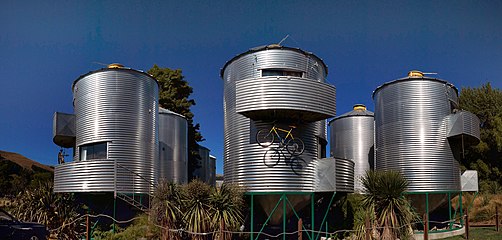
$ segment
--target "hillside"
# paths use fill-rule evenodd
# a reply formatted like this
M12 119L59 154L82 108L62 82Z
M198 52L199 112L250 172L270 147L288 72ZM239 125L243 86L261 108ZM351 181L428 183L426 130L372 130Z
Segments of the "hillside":
M55 170L51 167L40 163L30 159L20 154L0 150L0 161L4 161L7 160L17 164L25 169L30 170L34 170L38 168L41 169L52 172Z
M37 162L27 158L19 154L5 151L0 151L0 198L5 197L13 197L28 187L37 187L40 182L52 181L54 173L54 169L51 167Z

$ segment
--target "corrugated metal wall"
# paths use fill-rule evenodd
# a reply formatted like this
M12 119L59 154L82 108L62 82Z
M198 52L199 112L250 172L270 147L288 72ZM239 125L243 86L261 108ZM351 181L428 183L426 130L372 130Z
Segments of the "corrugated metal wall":
M333 95L328 99L318 99L320 107L328 101L328 115L332 117L335 113L334 98L334 87L324 83L327 72L324 63L314 55L301 50L282 47L270 49L265 47L251 50L234 58L227 63L222 71L222 77L224 81L224 168L225 182L236 183L245 187L247 191L256 192L291 191L313 191L314 185L315 161L320 155L319 138L326 138L326 121L301 122L302 118L301 114L296 114L299 106L305 105L303 101L309 102L313 101L308 96L316 96L320 89L304 88L302 94L305 98L290 99L281 103L292 119L288 119L288 115L273 115L274 110L278 110L277 106L281 104L280 98L291 93L287 82L265 93L270 97L265 98L259 86L278 77L261 77L261 70L266 69L280 69L286 71L293 71L302 72L302 78L279 76L280 81L290 80L305 83L311 82L314 87L320 84L331 90ZM256 144L255 134L261 129L270 129L273 125L272 120L278 120L277 125L288 130L288 124L296 124L297 128L293 132L294 136L302 139L305 144L305 152L297 158L290 158L285 150L281 152L281 159L275 166L268 166L263 163L269 158L267 151L278 147L278 143L266 148ZM260 118L251 119L239 113L237 108L236 87L240 84L245 87L241 100L247 104L241 105L244 112L248 110L271 111L268 116L258 115ZM265 99L269 107L260 107L259 102ZM244 109L248 106L259 106L255 109ZM315 110L304 109L308 112L314 114Z
M101 69L82 76L73 83L74 107L76 119L76 144L77 148L73 165L75 169L86 172L81 179L63 177L56 180L55 184L70 192L81 190L71 188L76 182L93 181L98 181L103 178L102 190L97 186L92 191L108 191L110 187L105 180L110 178L109 166L102 161L106 159L116 160L124 167L142 176L136 176L123 180L129 182L129 186L123 188L140 193L146 193L150 191L151 184L141 178L145 178L151 182L155 182L157 175L155 167L158 160L158 85L155 79L145 73L131 69L119 68L112 69ZM85 145L103 143L107 145L107 153L105 159L87 159L95 163L80 163L80 148ZM58 166L55 171L71 171L63 166ZM85 168L89 164L93 165L93 168ZM93 175L97 179L91 179Z
M448 116L453 110L452 105L458 105L457 89L451 84L441 80L424 77L420 78L409 77L384 84L375 90L374 94L375 106L376 154L376 169L391 170L397 170L404 174L410 184L408 190L412 192L455 191L460 190L460 174L459 165L453 154L446 135Z
M168 181L172 181L178 183L187 183L187 177L188 171L187 167L188 155L187 128L188 124L186 119L183 116L163 108L159 108L159 149L160 153L159 158L159 179L164 179Z

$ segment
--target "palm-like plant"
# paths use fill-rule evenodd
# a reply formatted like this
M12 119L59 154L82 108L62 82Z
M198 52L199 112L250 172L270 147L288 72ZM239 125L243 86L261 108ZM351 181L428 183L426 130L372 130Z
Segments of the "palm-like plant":
M212 193L210 197L211 211L210 209L211 221L211 228L218 231L234 231L238 229L241 225L243 221L243 216L242 212L244 204L243 198L243 194L242 190L238 187L233 185L224 184L219 188L215 188ZM223 237L225 239L231 239L231 233L225 233ZM214 239L221 239L220 236L215 236Z
M41 223L51 229L58 239L77 239L83 223L79 210L81 210L81 206L77 204L72 194L62 193L53 193L53 182L40 182L36 188L29 188L18 195L16 207L12 213L18 218L25 221L33 221Z
M403 195L408 186L408 182L399 172L393 171L368 171L362 179L362 183L364 188L363 206L370 210L374 215L374 224L377 229L381 239L386 239L407 238L411 232L411 223L418 217L411 209L407 200Z
M211 187L208 185L198 180L194 180L183 187L182 191L183 195L183 206L184 212L183 221L187 230L193 234L192 239L205 239L205 236L197 234L200 233L206 233L210 231L211 222L210 213L210 205Z
M180 222L182 217L181 216L182 212L180 208L182 201L182 199L179 186L176 183L164 181L161 181L158 185L153 197L152 206L152 213L154 216L154 220L162 226L166 230L162 230L161 239L179 239L180 236L168 230L172 229L176 229Z

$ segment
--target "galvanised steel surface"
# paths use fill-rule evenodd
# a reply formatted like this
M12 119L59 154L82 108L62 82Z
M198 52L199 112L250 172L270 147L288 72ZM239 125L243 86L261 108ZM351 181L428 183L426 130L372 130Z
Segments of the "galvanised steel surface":
M209 149L203 146L199 145L198 147L198 151L200 158L199 162L199 166L200 167L195 170L195 174L197 178L204 182L209 183L209 173L210 151Z
M115 169L114 160L104 159L99 160L81 161L75 161L62 164L56 166L54 174L54 192L113 192L115 185Z
M317 160L316 169L315 192L354 192L354 163L352 160L337 158L323 158Z
M478 117L474 114L466 111L457 111L450 115L449 114L448 131L447 137L452 138L460 138L461 141L468 141L475 145L480 141L480 121Z
M168 181L172 181L178 183L187 183L187 163L188 155L187 128L188 124L186 118L183 116L163 108L159 108L159 149L160 153L159 158L159 179L164 179Z
M216 157L211 155L209 157L208 177L208 183L213 186L216 186Z
M352 160L339 158L335 158L336 164L336 191L339 192L354 192L354 170L355 164Z
M334 116L336 111L335 94L335 87L326 83L298 77L284 76L271 76L252 79L241 80L236 82L236 110L237 112L253 119L258 119L269 118L275 116L280 118L290 116L296 114L306 121L316 121L325 119Z
M320 82L324 83L327 72L325 64L316 56L302 50L278 46L268 46L252 49L228 61L220 73L224 83L224 172L225 182L238 184L244 187L249 192L260 192L297 191L302 192L313 191L315 174L315 160L320 157L319 143L326 140L326 121L305 122L309 118L298 113L297 106L302 104L305 99L299 98L286 103L291 106L289 115L276 115L260 116L264 119L251 119L237 112L236 99L236 86L237 82L253 81L261 85L260 81L271 81L271 76L262 76L262 72L275 71L279 75L301 75L302 81L311 81L314 86ZM294 124L298 127L292 131L294 136L302 139L305 145L305 152L297 158L291 158L283 148L280 152L281 157L279 162L275 165L265 165L264 160L270 160L270 152L274 148L278 148L278 143L265 148L257 144L255 137L258 130L263 129L271 129L273 125L273 120L277 120L277 126L289 130L289 124ZM276 93L278 97L288 94L288 85L286 84ZM316 95L318 90L306 89L302 96ZM259 88L250 88L259 101L261 92ZM323 101L334 103L335 95L329 99L318 99L321 105L325 103ZM278 109L269 108L261 110L271 113ZM281 79L288 76L278 76ZM315 112L306 112L315 114Z
M138 177L139 176L122 165L123 161L119 159L114 160L108 159L94 159L96 160L77 161L61 164L55 167L54 184L54 192L113 192L115 191L125 193L148 193L153 191L153 185L144 186L146 180Z
M398 170L410 181L408 191L413 192L453 191L460 189L460 174L459 165L453 153L447 137L448 116L454 112L454 106L458 106L457 89L451 84L443 80L426 77L405 77L385 84L377 88L373 94L375 105L376 157L376 170Z
M55 112L53 119L53 142L59 146L66 148L71 148L75 147L75 114L69 114L65 113Z
M80 191L80 188L65 187L80 184L84 185L86 181L98 181L103 178L103 184L95 187L91 191L110 191L110 181L104 181L110 177L109 167L108 163L103 162L103 158L113 160L122 166L137 174L124 180L127 186L120 186L124 191L131 190L137 193L148 193L150 189L150 184L142 178L155 183L157 174L156 169L158 158L158 84L156 80L146 73L127 68L106 68L91 72L80 77L73 83L74 107L76 118L76 152L73 164L83 166L87 164L79 165L81 148L85 147L91 152L96 150L93 146L106 146L104 156L100 155L100 159L94 159L90 155L85 161L93 162L93 168L76 168L85 173L79 178L62 177L55 183L68 191ZM55 171L66 169L62 166Z
M373 112L369 111L362 105L355 105L354 110L339 116L329 122L330 130L330 146L331 156L337 158L349 159L353 160L355 164L354 175L354 191L360 193L362 192L363 187L360 181L360 178L365 175L366 171L374 169L374 116Z

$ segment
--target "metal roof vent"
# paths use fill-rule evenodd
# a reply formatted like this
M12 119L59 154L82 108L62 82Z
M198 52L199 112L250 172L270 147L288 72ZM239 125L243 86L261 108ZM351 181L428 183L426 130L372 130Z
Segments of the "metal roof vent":
M423 77L424 75L424 73L420 71L416 70L412 70L408 72L408 77Z
M109 64L107 67L107 68L112 69L120 68L124 68L124 65L117 63L111 63L113 64Z
M365 105L363 104L356 104L353 106L353 110L356 111L366 111L367 109Z

